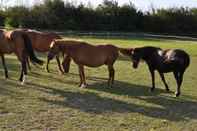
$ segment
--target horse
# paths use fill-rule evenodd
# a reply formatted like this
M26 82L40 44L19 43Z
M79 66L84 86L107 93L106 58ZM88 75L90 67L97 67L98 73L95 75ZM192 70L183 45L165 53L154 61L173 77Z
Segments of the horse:
M5 71L5 77L8 78L8 71L5 63L4 54L8 54L15 53L15 54L20 62L21 64L21 74L19 80L20 81L21 81L23 85L25 81L25 76L27 75L26 60L29 56L32 63L36 63L40 65L44 64L43 63L43 61L38 59L34 53L34 51L32 47L31 41L27 35L22 31L10 31L0 30L0 54L2 59L2 63ZM23 78L24 75L24 80Z
M184 50L178 49L173 49L163 50L160 48L159 47L145 46L146 47L141 47L132 49L130 53L132 61L133 61L133 68L137 68L141 59L145 61L145 62L148 66L149 70L151 74L152 80L152 86L151 90L152 92L155 88L155 70L158 71L162 81L163 81L164 85L165 85L166 91L170 91L167 83L164 76L164 73L173 72L174 76L176 80L177 86L177 91L175 92L175 96L177 97L181 94L181 90L180 90L183 79L183 76L185 71L189 65L190 63L190 56Z
M57 39L62 39L62 37L55 33L51 32L41 32L36 30L26 29L15 29L17 30L21 30L25 32L29 37L31 40L33 49L38 52L47 52L49 51L50 45L52 41L52 40ZM63 61L62 63L64 71L62 70L59 58L59 55L56 55L56 60L58 64L59 71L63 74L64 72L67 73L69 72L70 63L71 59L66 56L65 56L67 60L68 61ZM49 64L47 60L47 64L46 68L47 72L51 72L49 70L49 66L48 66ZM30 65L27 59L28 68L29 67L30 69ZM63 55L64 57L64 54Z
M109 45L92 45L86 42L77 40L55 40L51 43L50 48L48 55L48 61L50 61L56 55L60 52L63 52L71 58L74 62L74 63L78 65L80 81L79 87L83 88L87 86L86 81L84 70L84 66L93 67L98 67L103 65L107 65L109 74L108 82L108 86L112 87L114 80L115 71L113 66L115 62L119 55L119 49L120 51L120 52L124 52L124 49L120 49L117 47L113 45L107 44Z

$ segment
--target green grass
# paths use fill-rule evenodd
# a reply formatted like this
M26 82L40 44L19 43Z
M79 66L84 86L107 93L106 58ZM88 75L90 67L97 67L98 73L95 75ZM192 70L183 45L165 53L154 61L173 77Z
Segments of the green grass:
M110 38L106 39L102 38L91 38L83 37L83 39L93 43L107 43L114 44L121 47L134 47L148 45L158 46L164 48L181 48L186 50L191 56L191 64L185 74L182 88L182 95L178 98L174 98L174 91L176 91L176 84L172 74L167 74L166 78L172 92L167 94L162 83L157 73L156 80L156 91L150 94L149 90L151 85L150 75L145 64L141 63L138 70L134 70L131 66L131 62L127 59L119 59L115 64L115 84L113 88L107 87L107 79L108 75L107 68L104 66L97 68L85 68L88 85L88 89L82 89L78 87L79 79L77 66L72 62L70 74L59 75L55 60L50 64L51 73L46 73L43 67L38 67L32 66L32 70L27 79L27 83L23 86L18 82L19 72L20 66L14 55L10 55L6 56L6 60L9 70L10 79L5 81L2 66L0 66L0 130L5 131L10 131L49 130L76 131L80 130L84 131L115 131L132 130L139 131L143 130L147 131L170 130L176 131L186 130L188 131L197 129L197 72L196 68L197 62L197 42L159 39L126 39Z

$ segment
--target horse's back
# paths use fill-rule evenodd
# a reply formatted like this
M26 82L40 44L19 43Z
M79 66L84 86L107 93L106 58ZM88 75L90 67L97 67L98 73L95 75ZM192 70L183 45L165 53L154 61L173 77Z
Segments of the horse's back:
M190 63L190 59L188 54L183 50L179 49L167 49L169 50L164 50L163 58L159 61L160 65L159 63L158 69L163 72L168 72L176 70L184 70L188 67Z
M105 64L113 64L116 59L117 59L118 55L118 50L115 46L111 45L93 45L83 41L67 40L62 40L63 44L68 47L69 45L69 51L71 56L76 63L92 67L96 67Z
M189 66L190 62L190 57L188 53L183 50L179 49L174 49L176 59L177 57L179 61L180 60L182 63L183 64L187 67Z
M47 32L46 34L46 32L42 32L33 30L30 30L26 31L26 32L30 38L32 42L33 48L38 51L43 52L45 52L49 50L51 42L55 39L59 39L61 38L58 34L54 33Z

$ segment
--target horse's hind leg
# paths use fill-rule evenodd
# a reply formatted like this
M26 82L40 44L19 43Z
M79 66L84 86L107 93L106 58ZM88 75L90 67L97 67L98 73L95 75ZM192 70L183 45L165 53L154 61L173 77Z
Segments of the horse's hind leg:
M8 72L7 67L5 61L4 55L3 54L1 55L2 61L2 62L5 74L5 78L8 78Z
M21 82L22 86L25 82L25 80L27 73L26 58L27 60L25 53L22 54L21 66L22 64L21 74L19 79L22 83Z
M31 70L31 68L29 58L27 58L26 61L27 65L29 70Z
M184 72L173 72L174 74L175 80L176 78L177 86L177 90L175 94L176 98L177 97L181 94L181 92L180 88L183 80L183 76Z
M27 70L26 63L27 62L23 61L21 63L22 66L21 73L19 80L23 83L20 84L24 84L25 82L25 78L27 74Z
M166 90L166 91L170 91L166 81L164 75L164 74L159 72L161 78L165 86Z

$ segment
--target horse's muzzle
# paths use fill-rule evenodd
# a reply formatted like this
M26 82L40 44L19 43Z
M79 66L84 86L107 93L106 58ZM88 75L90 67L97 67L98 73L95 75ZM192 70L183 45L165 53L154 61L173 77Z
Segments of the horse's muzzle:
M138 66L139 62L134 60L133 63L133 67L135 70Z

